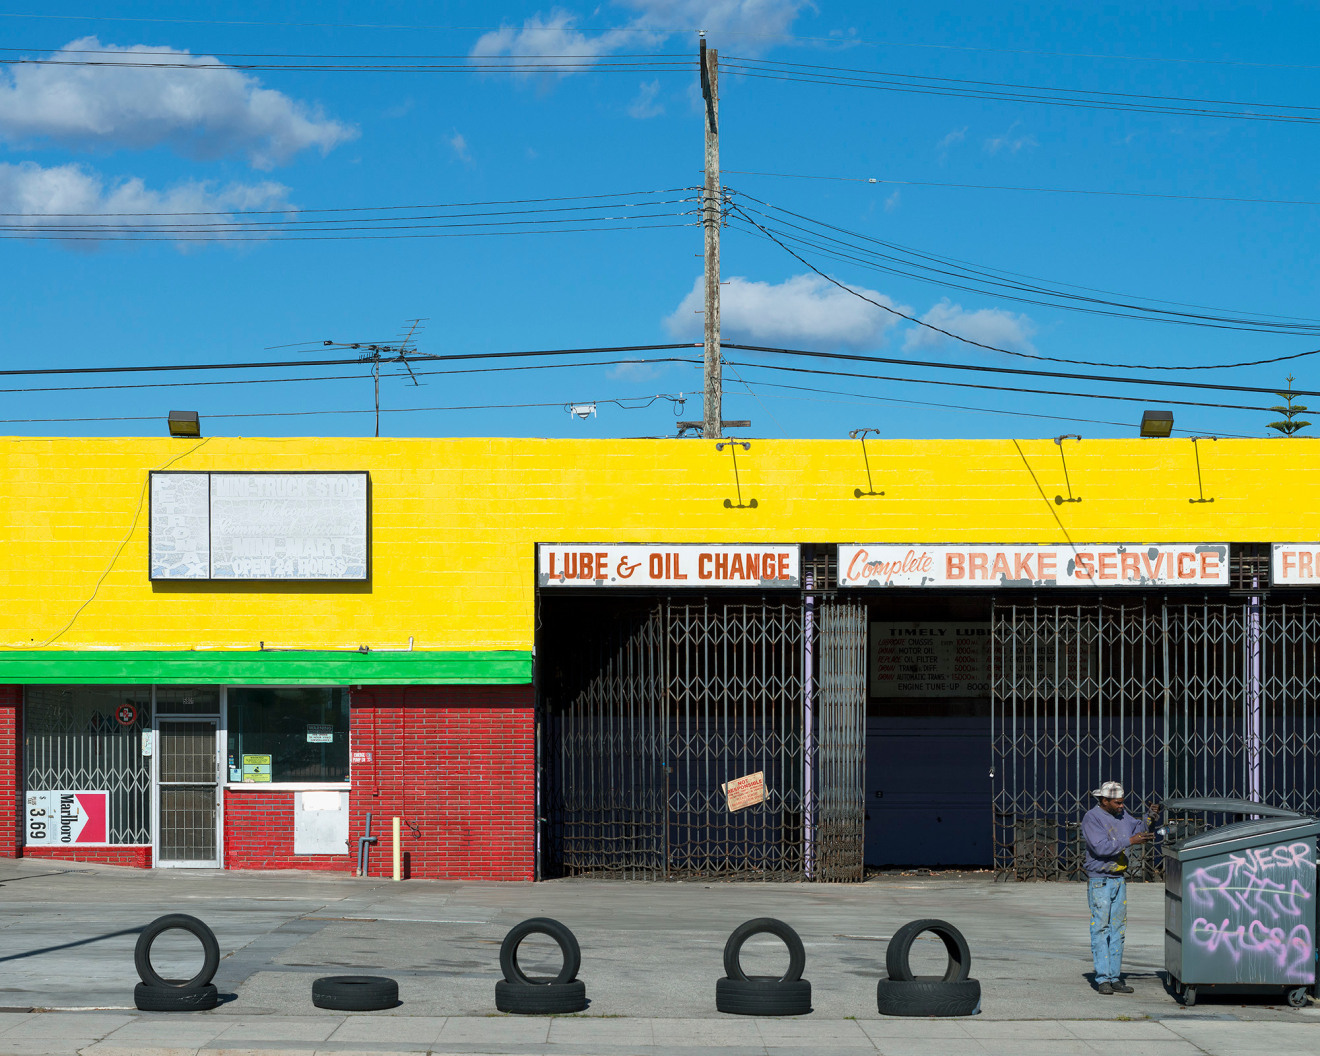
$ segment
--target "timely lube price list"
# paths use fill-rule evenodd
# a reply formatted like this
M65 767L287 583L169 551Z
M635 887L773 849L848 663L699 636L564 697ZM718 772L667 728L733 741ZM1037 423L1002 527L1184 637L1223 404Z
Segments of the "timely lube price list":
M870 694L876 697L973 697L989 694L991 648L990 623L916 622L872 622L870 638Z

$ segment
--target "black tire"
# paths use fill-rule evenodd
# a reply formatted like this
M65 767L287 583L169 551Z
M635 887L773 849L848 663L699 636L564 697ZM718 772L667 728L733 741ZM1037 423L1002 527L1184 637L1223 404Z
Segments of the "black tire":
M150 987L193 990L210 984L218 967L220 956L218 943L212 930L200 919L186 914L168 914L157 918L143 928L138 937L134 953L135 967L142 982ZM167 930L184 930L198 938L202 945L204 959L202 969L191 979L183 981L171 981L163 979L152 966L150 956L151 948L157 938Z
M575 1013L585 1010L587 1006L585 984L581 979L562 983L546 983L529 985L500 980L496 984L496 1008L502 1012L530 1015L545 1015Z
M930 978L906 981L882 979L877 984L877 1008L882 1015L912 1017L952 1017L974 1015L980 1008L981 988L978 980L968 979L952 982Z
M559 921L546 917L538 917L524 920L509 930L500 947L500 965L505 981L512 984L539 986L550 984L568 984L575 980L580 967L581 955L580 946L572 931ZM522 941L531 934L544 934L555 940L563 953L564 962L558 974L552 978L531 978L524 973L518 964L517 951Z
M728 980L744 982L749 980L740 963L740 951L745 942L755 934L772 934L784 941L789 953L789 968L778 981L784 983L793 983L799 981L805 966L805 949L799 936L793 928L784 922L775 918L764 917L750 920L738 926L729 937L724 950L724 967Z
M190 989L183 989L175 985L155 986L139 982L134 989L134 1002L137 1009L145 1011L171 1012L176 1011L205 1011L217 1007L219 1000L217 989L212 983Z
M341 1011L373 1011L393 1008L400 1005L397 982L392 978L375 976L335 976L317 978L312 984L312 1001L316 1007Z
M738 1015L761 1016L797 1016L811 1013L811 984L805 980L782 981L773 977L758 976L744 979L720 978L716 985L716 1007L719 1012Z
M968 979L970 971L970 951L964 936L956 927L940 919L929 918L916 920L902 926L895 933L886 950L886 972L890 981L912 981L917 978L912 971L910 964L910 955L912 944L919 935L929 931L942 940L948 955L948 961L944 975L940 979L944 982L961 982Z

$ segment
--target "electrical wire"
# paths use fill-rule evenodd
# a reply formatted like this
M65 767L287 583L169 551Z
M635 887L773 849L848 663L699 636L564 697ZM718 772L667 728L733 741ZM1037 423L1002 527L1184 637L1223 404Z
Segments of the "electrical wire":
M994 185L912 180L901 180L873 177L859 177L722 169L722 175L747 175L760 177L839 182L845 182L904 187L924 187L1025 192L1070 195L1079 195L1228 203L1300 206L1320 206L1320 200L1281 199L1163 193L1014 185Z
M834 360L918 367L945 370L953 370L1085 381L1109 384L1155 386L1167 388L1256 393L1275 396L1280 395L1277 389L1203 382L1187 382L1148 378L1130 378L1114 375L1099 375L991 366L979 364L964 364L834 352L826 352L770 346L763 346L721 341L721 348ZM1293 390L1292 396L1320 396L1320 391L1306 390Z
M0 67L48 66L86 68L172 69L202 72L356 73L369 74L478 74L511 73L523 74L620 73L631 74L690 73L698 67L696 57L674 60L654 59L624 62L588 57L568 62L561 56L502 56L462 57L452 63L386 63L366 64L337 63L211 62L206 55L147 51L120 51L117 59L0 58ZM169 55L178 55L178 61L165 61Z
M1079 423L1108 425L1131 430L1131 423L1072 416L1052 415L977 406L911 400L867 394L852 393L802 386L772 383L761 381L760 386L819 394L846 397L851 399L827 401L833 403L845 403L865 401L873 401L952 410ZM1248 435L1201 430L1197 431L1175 428L1174 432L1197 436L1215 436L1248 439ZM767 399L790 399L794 398L767 393Z
M1178 116L1189 116L1299 124L1320 124L1320 108L1295 104L1249 102L1136 93L1119 93L1038 85L919 76L892 72L770 61L728 55L721 58L721 73L734 76L927 95L1061 106L1069 108ZM1269 112L1265 108L1291 113Z
M500 200L487 200L444 203L345 207L250 210L243 209L181 212L160 211L140 212L50 213L0 213L1 216L76 217L186 216L283 215L293 211L303 214L432 210L504 205L530 205L551 203L597 201L604 199L674 194L700 189L692 187L672 187L663 189L633 190L600 194Z
M730 207L772 241L816 274L840 289L895 316L964 344L1012 356L1039 361L1060 362L1120 369L1159 369L1164 370L1219 369L1235 366L1244 366L1300 358L1320 352L1316 350L1271 359L1232 364L1218 364L1198 366L1154 366L1147 364L1124 364L1077 360L1026 353L982 342L957 334L875 300L840 282L817 267L744 211L735 203Z
M1140 319L1150 315L1163 321L1267 332L1320 334L1320 319L1290 316L1267 316L1191 303L1136 296L1064 282L1047 285L1051 280L936 254L876 238L769 203L735 190L728 193L731 200L743 198L811 226L805 227L744 206L739 211L761 217L770 226L777 223L792 229L772 228L783 237L853 262L863 262L843 249L862 256L877 270L894 271L891 266L878 263L876 258L954 279L980 282L1019 301L1102 314L1142 313ZM1076 304L1060 304L1035 299L1027 294L1070 300ZM932 281L909 271L895 271L905 276ZM948 285L945 277L933 281ZM1170 309L1199 309L1194 312ZM971 292L987 292L978 287Z

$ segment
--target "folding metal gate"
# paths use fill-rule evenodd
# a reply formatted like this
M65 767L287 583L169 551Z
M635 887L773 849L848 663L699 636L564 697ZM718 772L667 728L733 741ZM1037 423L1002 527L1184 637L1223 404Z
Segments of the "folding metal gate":
M1320 611L1303 601L1292 604L1247 597L1228 600L1141 597L1114 603L997 603L994 612L992 700L995 866L1001 875L1032 879L1080 876L1083 850L1078 830L1082 814L1094 804L1089 792L1102 780L1117 779L1129 789L1129 810L1181 796L1243 796L1310 813L1320 811L1316 780L1320 752L1315 679L1320 648ZM1158 877L1159 855L1133 855L1132 876L1141 880Z
M544 601L539 660L544 739L545 862L551 875L586 874L654 879L687 876L769 879L849 879L861 877L861 760L863 681L850 696L833 672L848 648L838 643L821 651L820 670L835 687L822 695L818 717L814 712L816 642L835 642L840 624L827 605L820 607L821 631L804 618L803 598L732 600L708 596L604 601L585 597ZM720 785L758 770L765 775L766 804L730 813ZM863 668L865 624L856 605L852 622L862 630L849 673ZM817 830L827 834L823 854L817 855Z

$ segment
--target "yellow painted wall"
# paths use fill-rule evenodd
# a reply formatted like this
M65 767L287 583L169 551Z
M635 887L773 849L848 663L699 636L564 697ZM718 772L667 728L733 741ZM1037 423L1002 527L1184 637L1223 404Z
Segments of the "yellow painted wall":
M736 455L743 499L756 498L757 509L725 509L724 500L738 497L731 451L700 440L593 441L501 439L414 440L366 439L0 439L0 648L230 649L404 647L412 635L417 649L530 649L535 541L812 542L1251 542L1320 540L1320 471L1310 465L1320 440L1065 440L1063 449L1051 440L869 440L866 447L876 498L853 497L869 480L859 441L754 440ZM148 580L146 474L164 469L251 471L366 470L371 474L373 580L364 585L154 584ZM1076 503L1055 503L1068 495L1062 453Z

